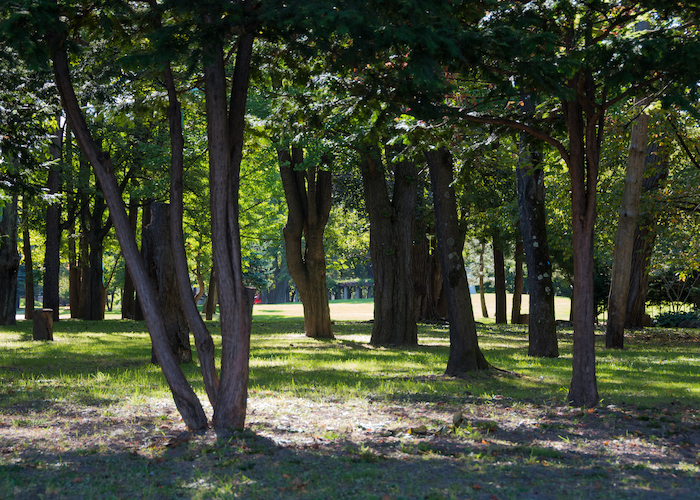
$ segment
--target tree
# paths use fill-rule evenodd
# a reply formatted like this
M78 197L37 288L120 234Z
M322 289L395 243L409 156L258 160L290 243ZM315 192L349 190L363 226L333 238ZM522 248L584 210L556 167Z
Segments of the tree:
M330 215L332 185L330 167L330 159L326 156L321 156L321 165L304 165L303 150L298 146L280 145L278 151L280 173L288 208L288 219L283 231L286 251L286 260L289 272L298 288L304 309L304 321L306 336L314 338L333 338L326 282L326 263L323 234Z
M20 260L17 248L17 235L18 219L17 212L18 194L14 193L5 202L0 220L0 324L7 325L14 325L16 321L17 293L17 278Z

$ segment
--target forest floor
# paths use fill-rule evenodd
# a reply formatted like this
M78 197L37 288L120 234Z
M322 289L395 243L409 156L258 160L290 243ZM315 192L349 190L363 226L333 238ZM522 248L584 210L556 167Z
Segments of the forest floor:
M0 497L29 499L68 498L335 498L418 499L699 498L700 414L680 403L661 408L620 407L612 406L583 410L552 404L536 404L504 397L424 400L418 401L320 400L253 393L249 400L247 430L219 440L213 431L189 433L171 401L151 400L136 406L69 406L45 403L7 408L0 415Z

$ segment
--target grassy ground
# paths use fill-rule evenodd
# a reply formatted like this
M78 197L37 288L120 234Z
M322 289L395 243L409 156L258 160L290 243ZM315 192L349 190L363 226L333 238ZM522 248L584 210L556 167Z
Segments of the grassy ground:
M465 381L442 377L448 353L448 330L442 326L420 326L420 347L388 350L368 346L372 305L366 301L339 301L331 305L336 340L319 342L304 337L299 304L254 306L248 429L223 442L212 433L188 434L172 403L158 368L149 364L150 347L143 323L128 321L85 322L70 320L55 324L55 343L32 342L30 322L0 329L0 498L422 498L691 498L697 495L700 445L700 386L696 380L700 352L698 331L649 329L630 334L625 351L604 351L600 337L597 368L601 405L592 411L567 408L566 393L571 373L571 330L559 331L561 355L558 359L528 359L526 327L480 325L480 344L490 362L503 370L476 374ZM183 367L201 398L205 399L197 365ZM210 325L217 341L216 322Z

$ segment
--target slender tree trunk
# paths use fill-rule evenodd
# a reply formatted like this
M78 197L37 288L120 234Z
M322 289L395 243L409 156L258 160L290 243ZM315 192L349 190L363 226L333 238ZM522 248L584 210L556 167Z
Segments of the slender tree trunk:
M30 234L28 224L26 224L23 230L23 248L24 258L25 280L25 319L29 320L33 319L34 313L34 293L33 266Z
M215 270L213 266L210 273L209 289L206 301L203 307L204 308L205 316L207 321L212 321L213 317L216 312L216 306L218 302L218 296L216 284L216 279Z
M429 321L442 319L446 317L440 309L440 300L443 288L441 271L434 238L429 239L426 233L414 247L412 257L415 299L416 321Z
M484 279L485 268L484 263L484 258L486 246L486 243L482 241L481 244L481 249L479 257L479 278L480 300L482 316L484 318L489 318L486 302L485 296Z
M471 371L491 368L479 348L468 283L462 255L464 242L459 226L455 193L452 185L453 177L453 165L451 156L445 148L425 153L429 167L435 206L436 228L439 254L443 277L443 285L448 307L448 315L450 326L450 352L445 374L453 376L460 376Z
M73 224L72 223L69 229L68 246L69 274L69 295L70 317L73 318L79 318L78 312L80 299L80 270L78 262L78 255L76 249L76 237Z
M374 345L414 345L418 343L415 315L412 269L413 229L417 196L416 167L413 162L403 161L394 164L394 192L390 199L385 174L385 170L379 149L375 148L365 152L361 167L366 205L370 221L370 250L374 275L374 321L370 343Z
M572 80L571 86L573 91L579 94L576 100L564 101L563 106L569 138L569 159L568 164L571 183L574 275L576 291L573 302L574 312L574 335L572 367L572 377L568 398L571 405L582 407L595 407L599 401L595 371L595 338L594 323L595 307L593 298L594 252L594 242L596 211L596 196L603 111L594 112L587 104L588 101L581 97L581 93L590 94L593 90L592 77L582 71Z
M155 294L152 289L130 226L120 191L114 176L109 155L102 151L91 136L75 94L70 78L69 67L65 44L64 40L54 40L52 57L55 78L69 125L74 134L81 149L92 165L110 209L110 213L123 254L144 308L147 324L160 366L173 394L175 403L185 422L191 429L197 430L206 428L207 420L199 401L180 368L168 345L164 325L156 304Z
M496 303L495 322L497 324L504 324L507 322L506 299L506 288L505 265L504 254L494 236L493 243L494 277L495 287L495 299Z
M104 319L103 294L104 290L103 273L103 238L98 234L94 234L92 227L88 237L89 243L89 264L87 280L87 290L85 314L84 319L87 320L98 321Z
M608 318L606 328L606 347L620 349L624 348L624 328L628 297L634 244L634 238L641 195L641 188L644 171L647 146L647 133L649 117L646 113L641 113L632 128L629 151L628 166L615 239L614 254L610 290L608 300Z
M314 338L333 338L326 282L326 266L323 234L330 215L332 187L330 170L314 166L304 170L298 170L303 160L303 151L299 147L284 145L278 149L279 167L288 208L287 222L283 231L287 265L291 276L298 288L303 306L305 330L306 336ZM328 160L324 159L325 166L328 167Z
M17 247L17 233L18 229L17 210L18 195L13 193L11 201L7 201L0 212L0 325L16 325L17 291L17 279L20 261L20 257Z
M121 313L122 319L135 319L135 310L136 304L134 284L127 269L124 278L124 284L122 294L122 301ZM131 229L135 235L138 221L138 200L131 196L129 204L128 218Z
M528 279L529 309L528 331L529 339L528 355L536 357L558 357L559 353L556 331L554 300L554 292L546 226L546 219L544 172L541 167L541 155L529 136L521 134L519 148L519 159L516 171L520 228L526 260Z
M522 240L518 237L516 244L514 257L515 263L515 268L514 285L512 301L511 320L511 324L521 324L521 312L522 296L524 287L523 264L522 256L524 251Z
M44 265L43 307L53 309L53 322L59 321L59 284L60 250L61 231L60 227L61 207L59 203L52 202L48 207L46 213L46 241ZM50 149L51 156L55 160L61 159L63 129L57 125ZM49 194L56 195L60 190L60 182L58 166L52 166L48 173L48 188Z

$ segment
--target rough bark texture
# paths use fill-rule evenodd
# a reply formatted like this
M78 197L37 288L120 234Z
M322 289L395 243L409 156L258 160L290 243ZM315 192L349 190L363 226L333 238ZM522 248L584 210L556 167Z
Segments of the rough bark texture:
M38 340L53 341L53 310L46 308L37 310L34 319L33 317L32 334L33 340Z
M427 234L421 237L413 247L412 264L414 285L416 318L416 322L440 320L446 318L447 312L444 306L442 277L435 238L429 239Z
M47 207L46 216L46 239L44 265L43 308L52 309L53 321L59 321L59 279L61 230L60 226L61 208L60 203L52 203ZM55 165L48 170L48 192L53 195L59 194L60 186L59 173ZM62 128L57 128L50 147L50 154L54 160L61 160L61 145L63 132Z
M610 289L608 300L608 318L606 328L606 347L620 349L624 348L624 329L634 245L634 239L638 216L647 147L647 134L649 118L647 114L641 113L632 128L626 177L619 215L618 225L615 238L613 262Z
M216 308L218 301L218 296L216 282L216 277L215 268L212 267L210 274L209 287L208 291L207 298L203 307L204 309L205 317L207 321L212 321L213 317L216 312Z
M68 246L69 276L69 295L70 317L73 318L79 318L78 309L80 298L80 269L78 263L78 255L76 249L76 237L73 224L69 227Z
M135 319L135 310L136 304L134 284L128 271L125 271L124 284L122 292L122 307L121 309L122 319ZM128 216L131 229L135 235L138 221L138 211L139 207L136 199L132 197L129 203L129 207Z
M17 280L20 258L17 248L17 233L18 229L17 214L17 205L18 195L14 194L11 201L6 202L0 216L0 325L16 325L17 290Z
M528 355L538 357L558 357L554 301L554 292L546 226L546 217L544 173L540 165L541 156L532 143L530 138L522 134L520 140L518 166L516 170L520 227L526 260L528 280L529 308L528 326L529 338Z
M496 241L496 237L494 237L493 242L494 277L495 293L495 305L496 303L495 320L495 324L504 324L507 322L506 301L506 286L505 265L505 261L503 252Z
M174 257L171 247L169 206L162 203L150 203L148 212L143 214L149 221L142 234L142 251L146 268L157 297L157 306L162 315L169 346L176 359L180 363L188 363L192 361L192 355L189 337L189 330L183 309L183 301L180 296L180 291L177 281ZM155 350L152 354L152 362L156 363Z
M451 185L453 180L453 165L451 156L445 148L434 151L430 151L425 154L429 167L435 208L438 248L443 277L443 286L447 303L450 328L450 352L445 374L453 376L460 376L471 371L491 368L479 348L470 294L462 255L464 242L460 230L454 189Z
M128 267L143 305L147 324L159 364L173 394L174 401L186 424L192 429L198 430L206 428L207 424L206 416L198 399L181 370L168 345L162 318L158 310L155 294L152 289L133 234L131 230L123 201L113 172L109 155L102 151L92 137L86 123L74 91L70 76L68 59L64 40L56 39L52 45L52 59L55 78L69 125L74 134L81 149L92 165L108 204L119 242Z
M479 287L480 301L482 317L487 318L489 317L486 302L485 296L484 279L485 268L484 263L484 258L486 246L486 242L481 242L481 250L479 256Z
M370 251L374 275L374 321L370 343L374 345L416 345L418 341L415 317L414 294L412 271L413 229L417 196L416 167L413 162L403 161L393 164L394 182L393 196L390 197L386 179L386 173L378 147L364 152L361 167L366 205L370 221Z
M522 257L524 250L522 240L518 239L516 244L515 255L514 253L515 266L514 287L513 291L511 315L511 324L520 324L521 320L521 311L522 297L524 286L523 263Z
M227 106L226 74L224 65L223 48L218 42L212 42L206 49L210 62L204 71L210 177L213 254L219 292L222 343L220 380L217 405L214 409L213 425L219 434L229 433L232 429L245 427L247 392L249 371L250 333L254 292L243 288L239 220L239 195L240 167L243 151L244 120L250 72L250 64L254 36L251 32L239 35L230 99Z
M33 319L34 311L34 293L33 266L31 245L30 236L28 225L25 225L23 232L23 248L24 258L25 280L25 319Z
M571 406L586 407L595 407L599 401L595 371L595 338L594 323L595 307L593 298L594 242L596 211L596 193L604 111L593 107L595 89L590 75L581 70L569 83L575 98L563 101L563 108L569 139L569 174L571 183L574 275L576 291L573 298L574 318L574 334L572 368L572 377L568 397Z
M303 160L303 151L298 147L285 145L278 149L279 166L288 210L287 222L283 230L287 266L299 292L303 306L305 331L306 336L314 338L333 338L326 280L326 266L323 234L330 215L332 187L332 178L327 158L322 166L312 166L304 170L298 170Z

